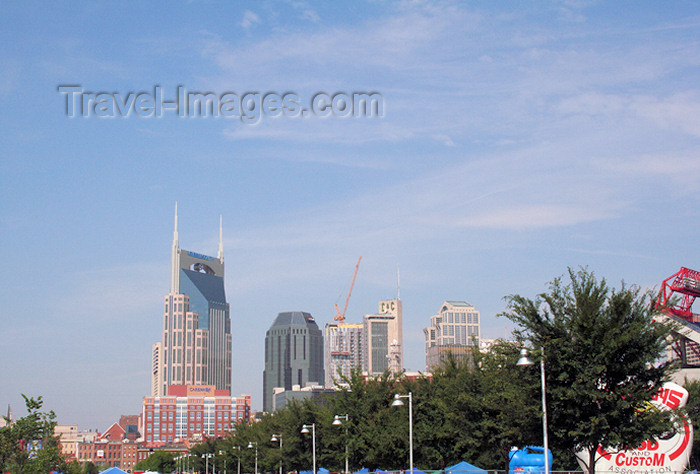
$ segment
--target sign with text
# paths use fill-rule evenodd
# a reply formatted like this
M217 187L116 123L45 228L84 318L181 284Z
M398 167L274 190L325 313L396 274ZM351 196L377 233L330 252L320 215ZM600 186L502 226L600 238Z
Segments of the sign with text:
M596 463L596 471L623 474L659 474L669 472L683 472L689 461L693 440L693 428L691 422L683 415L675 424L676 429L664 434L657 438L645 441L638 448L624 451L614 451L599 447L597 453L599 457ZM652 404L657 408L663 410L672 410L684 406L688 399L688 392L681 386L667 381L652 399ZM579 463L585 471L585 464L588 460L588 450L577 453Z
M191 385L187 385L187 396L215 396L215 389L216 389L214 385L201 385L197 386Z

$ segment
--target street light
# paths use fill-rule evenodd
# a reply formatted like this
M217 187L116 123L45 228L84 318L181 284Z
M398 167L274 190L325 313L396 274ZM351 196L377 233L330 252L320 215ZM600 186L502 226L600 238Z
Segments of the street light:
M206 474L210 473L209 472L208 467L209 458L213 457L215 455L212 453L205 453L207 454L202 454L202 458L206 458L205 471Z
M335 415L332 425L339 426L343 424L341 420L343 418L346 422L345 429L346 433L345 440L345 474L349 474L348 459L349 459L348 450L348 426L347 422L349 421L348 413L344 415Z
M249 442L248 449L253 449L251 448L255 447L255 474L258 474L258 443L256 442L251 442L253 441Z
M312 430L312 439L313 461L313 474L316 474L316 444L315 427L315 423L309 424L311 425L304 424L302 427L301 433L305 434L309 434L309 428L313 429Z
M545 365L544 358L545 360L544 347L541 348L541 359L540 363L541 375L542 403L543 417L542 416L543 428L544 456L545 474L549 474L549 458L548 443L547 420L546 395L545 380ZM517 362L517 366L527 366L535 364L528 356L528 351L524 347L520 352L520 357Z
M390 406L402 406L405 404L400 400L403 398L408 398L409 404L409 443L410 465L410 470L411 474L413 474L413 430L412 407L412 392L409 392L408 395L403 395L395 394L394 400Z
M238 466L237 473L240 474L240 453L241 447L239 446L235 446L231 449L235 449L238 451L237 458L238 462Z
M224 457L224 474L227 474L227 460L225 456ZM220 455L220 456L225 454L223 450L220 450L218 454Z
M275 442L279 441L280 445L280 474L282 474L283 467L282 464L282 458L283 460L282 453L282 445L283 447L282 440L282 435L280 434L273 434L271 440L271 442Z

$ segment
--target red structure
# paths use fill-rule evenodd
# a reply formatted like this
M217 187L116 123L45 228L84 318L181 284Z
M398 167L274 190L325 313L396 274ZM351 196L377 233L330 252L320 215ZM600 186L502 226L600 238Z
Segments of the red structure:
M656 301L656 306L664 312L691 322L697 322L691 309L693 303L696 297L700 296L700 272L683 267L679 271L662 282L662 286ZM678 297L679 301L672 306L671 305L673 297Z

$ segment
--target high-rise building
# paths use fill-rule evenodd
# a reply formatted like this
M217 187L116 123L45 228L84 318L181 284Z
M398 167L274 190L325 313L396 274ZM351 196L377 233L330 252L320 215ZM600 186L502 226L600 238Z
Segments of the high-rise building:
M335 386L336 382L340 382L339 375L348 377L354 367L363 367L364 348L363 343L363 324L339 323L335 322L326 324L325 329L325 360L326 364L325 373L325 387L330 388Z
M465 301L444 301L438 314L431 316L429 328L424 328L426 361L426 370L429 371L438 366L451 354L458 359L466 357L474 345L478 348L480 344L480 313L476 308Z
M263 410L268 412L272 410L273 388L280 387L290 391L295 384L304 387L310 384L321 385L324 380L323 347L323 336L314 319L309 313L296 311L279 313L266 335L265 342L265 366L263 380Z
M231 391L231 331L229 305L226 301L224 285L224 263L221 220L219 230L219 245L217 258L179 248L176 205L171 261L171 275L170 292L165 298L161 341L153 345L151 396L165 396L169 385L211 385L220 390Z
M364 315L363 323L364 341L363 345L365 353L363 369L370 375L378 375L389 369L392 373L400 373L403 369L403 346L402 323L402 304L400 299L396 299L380 301L378 314Z

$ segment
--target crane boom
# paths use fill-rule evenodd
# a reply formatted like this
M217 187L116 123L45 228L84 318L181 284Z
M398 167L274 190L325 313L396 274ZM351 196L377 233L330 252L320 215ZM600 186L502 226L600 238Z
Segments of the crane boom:
M360 256L355 267L353 276L349 290L342 313L341 313L337 304L335 304L336 315L333 319L343 324L345 316L352 291L358 271L360 262L363 256Z

